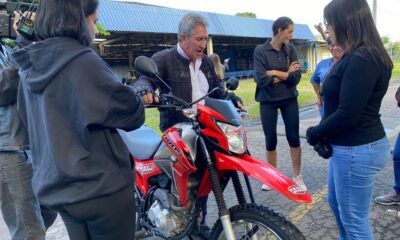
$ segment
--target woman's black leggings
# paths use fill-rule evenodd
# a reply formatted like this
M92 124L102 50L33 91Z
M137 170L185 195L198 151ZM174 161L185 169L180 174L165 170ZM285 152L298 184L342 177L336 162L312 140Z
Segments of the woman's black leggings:
M291 147L295 148L300 146L299 132L299 109L298 105L297 98L293 98L292 100L287 101L282 105L275 105L260 103L260 108L261 120L266 142L266 150L271 151L275 151L277 144L277 127L278 109L280 109L284 123L285 127L286 137L288 142Z

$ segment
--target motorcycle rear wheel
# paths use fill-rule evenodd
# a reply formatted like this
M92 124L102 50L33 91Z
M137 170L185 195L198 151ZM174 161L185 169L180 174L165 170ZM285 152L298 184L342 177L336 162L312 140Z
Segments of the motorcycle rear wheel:
M229 209L231 222L236 239L247 239L251 240L256 239L260 240L264 239L298 240L305 240L305 238L296 226L290 222L283 216L266 207L255 204L244 204L235 206ZM211 240L225 240L225 236L222 224L220 218L214 225L211 235Z

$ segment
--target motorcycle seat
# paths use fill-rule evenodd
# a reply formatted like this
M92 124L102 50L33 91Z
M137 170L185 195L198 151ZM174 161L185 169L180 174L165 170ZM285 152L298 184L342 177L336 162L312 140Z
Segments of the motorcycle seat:
M139 160L147 160L151 159L158 148L161 142L161 137L152 129L144 125L139 128L135 130L128 132L118 129L118 131L132 156Z

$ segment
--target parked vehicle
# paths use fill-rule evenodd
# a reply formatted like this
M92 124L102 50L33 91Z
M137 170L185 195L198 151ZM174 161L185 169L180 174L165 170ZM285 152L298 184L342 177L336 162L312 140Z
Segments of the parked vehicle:
M135 167L136 181L136 199L138 214L137 223L138 229L135 239L143 237L156 236L166 239L179 239L197 234L201 214L199 197L207 196L212 189L215 196L219 214L219 218L214 224L210 239L305 239L301 232L290 222L286 218L267 207L255 203L248 178L251 177L273 188L279 193L292 200L301 203L311 203L311 196L305 192L288 177L267 163L251 156L247 147L246 135L240 115L231 101L210 98L206 96L192 103L188 103L172 94L160 94L161 102L157 107L164 108L174 108L184 114L191 122L179 123L168 129L159 137L156 132L145 126L131 132L120 131L121 136L128 147ZM135 62L135 69L142 74L163 81L156 75L157 69L155 65L149 58L139 57ZM232 180L238 204L227 210L223 192L229 180ZM246 199L242 185L239 179L239 172L243 174L250 198L250 202ZM227 83L227 89L232 90L238 87L238 79L229 79ZM204 98L205 104L196 104ZM218 91L217 87L210 92Z

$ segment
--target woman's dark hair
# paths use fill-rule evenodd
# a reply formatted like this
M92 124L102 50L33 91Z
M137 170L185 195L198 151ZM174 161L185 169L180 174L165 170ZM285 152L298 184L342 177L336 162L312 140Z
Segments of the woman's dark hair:
M85 18L95 13L98 8L99 3L98 0L82 0L82 7L84 12Z
M90 34L86 22L86 17L94 13L98 6L98 0L40 0L39 6L34 26L34 30L36 35L39 40L43 40L56 37L67 37L75 39L87 46L89 46L91 42Z
M352 53L361 48L365 49L375 63L383 63L387 68L391 69L393 68L393 64L380 38L380 36L376 27L368 4L366 0L333 0L324 8L324 18L327 26L331 25L335 35L337 44L342 47L345 52Z
M278 19L274 21L272 28L273 32L273 36L276 36L278 32L279 29L286 30L289 26L294 24L292 20L288 17L279 17Z

